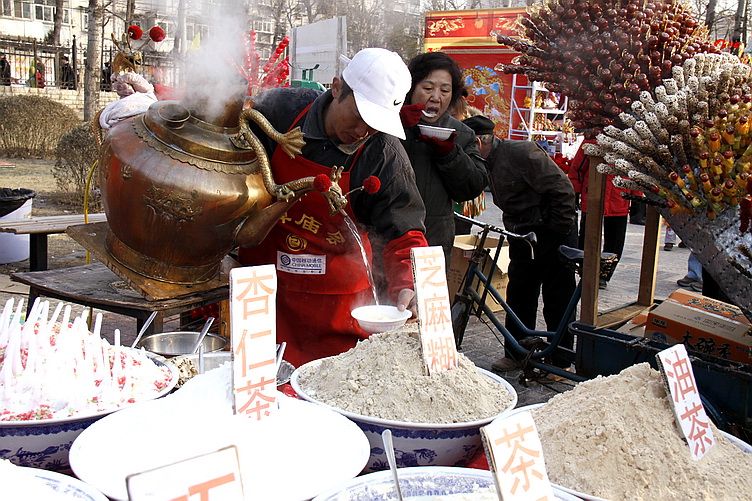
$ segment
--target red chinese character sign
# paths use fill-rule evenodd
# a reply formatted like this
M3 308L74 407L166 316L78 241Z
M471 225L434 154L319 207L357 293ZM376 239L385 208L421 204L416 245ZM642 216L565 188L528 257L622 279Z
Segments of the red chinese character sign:
M496 419L481 429L481 434L489 461L489 465L493 472L498 494L503 501L553 501L555 497L547 475L542 447L535 423L530 412L521 412L508 417Z
M458 365L457 352L451 320L451 302L449 296L446 274L445 259L442 247L438 246L412 248L411 253L421 339L423 360L430 374L450 369Z
M230 302L231 338L233 354L234 404L235 414L241 414L252 420L260 420L271 415L277 408L276 393L276 311L277 276L274 265L265 265L232 269L230 273Z
M236 446L231 446L221 450L192 458L144 472L127 476L126 481L129 500L134 501L243 501L244 495Z
M656 356L659 366L672 401L674 412L685 439L689 446L694 459L701 459L715 443L709 419L702 404L690 360L684 344L678 344L660 352Z

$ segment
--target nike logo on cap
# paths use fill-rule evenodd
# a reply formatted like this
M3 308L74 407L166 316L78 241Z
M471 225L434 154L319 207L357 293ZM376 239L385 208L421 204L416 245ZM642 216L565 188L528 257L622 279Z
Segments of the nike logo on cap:
M400 101L394 100L393 103L394 106L398 106L402 104L402 101Z

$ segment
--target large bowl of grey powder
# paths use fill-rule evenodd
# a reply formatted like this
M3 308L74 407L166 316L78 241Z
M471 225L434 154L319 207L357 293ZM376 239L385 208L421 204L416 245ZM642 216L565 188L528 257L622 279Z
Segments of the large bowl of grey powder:
M720 430L710 423L716 443L700 460L694 460L676 425L672 408L659 373L644 363L625 368L621 373L579 383L574 389L557 395L546 403L517 408L501 419L526 410L531 412L540 436L548 477L555 486L588 501L683 501L748 499L752 489L752 448L744 442Z
M290 383L300 398L330 407L356 423L364 432L370 443L371 455L364 471L377 471L389 468L380 433L389 428L392 433L398 467L431 466L467 466L482 450L480 428L513 409L518 401L513 386L501 377L477 367L461 353L458 367L438 374L424 375L420 354L420 342L414 325L406 325L393 331L373 335L346 353L313 361L298 368L292 375Z

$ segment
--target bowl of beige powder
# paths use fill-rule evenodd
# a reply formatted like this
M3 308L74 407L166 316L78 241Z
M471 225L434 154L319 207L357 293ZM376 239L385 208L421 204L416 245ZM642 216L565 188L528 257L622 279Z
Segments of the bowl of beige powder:
M740 499L752 492L752 447L710 424L716 443L700 461L693 459L676 423L672 408L659 373L645 363L626 368L618 375L602 377L580 383L573 389L555 396L546 403L518 408L502 418L527 410L531 411L540 436L549 479L554 485L583 499L594 501L659 500L663 501L722 500Z
M518 397L512 385L501 377L477 367L462 354L458 354L458 368L429 376L425 374L420 354L420 345L416 324L407 324L399 329L371 336L352 349L339 355L313 361L298 368L292 375L290 383L300 398L327 406L351 419L364 431L371 445L371 455L364 471L375 471L389 468L383 448L381 433L387 428L392 432L398 467L425 466L467 466L482 450L480 428L515 407Z

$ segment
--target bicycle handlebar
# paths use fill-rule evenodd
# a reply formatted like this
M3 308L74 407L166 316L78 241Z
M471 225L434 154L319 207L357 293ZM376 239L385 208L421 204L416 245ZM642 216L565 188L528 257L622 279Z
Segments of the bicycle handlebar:
M537 243L537 237L534 232L530 232L523 235L511 232L508 231L500 227L487 223L482 222L472 218L457 213L453 213L455 218L466 222L503 235L509 238L527 241L526 242L533 248Z

